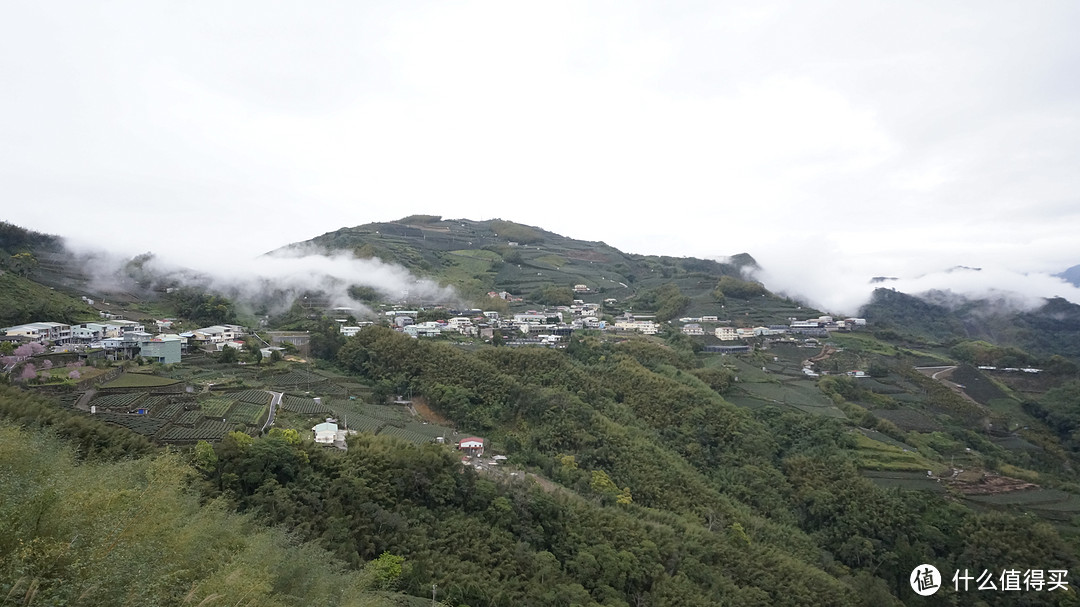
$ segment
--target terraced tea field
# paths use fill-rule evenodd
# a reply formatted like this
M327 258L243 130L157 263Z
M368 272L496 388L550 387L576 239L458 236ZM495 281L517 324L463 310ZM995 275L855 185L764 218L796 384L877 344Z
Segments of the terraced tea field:
M201 440L210 441L218 441L233 429L232 425L218 421L211 421L207 420L192 429L180 426L173 426L167 429L159 438L164 442L179 443L193 443Z
M146 397L146 393L125 393L121 394L115 394L99 396L92 401L91 405L95 406L99 409L131 409Z
M996 509L1009 508L1031 513L1050 520L1065 521L1071 520L1075 517L1080 515L1080 496L1055 489L1044 489L1040 488L986 495L968 495L966 499L970 504Z
M223 418L232 406L234 401L226 397L220 396L215 396L200 401L200 406L206 417L213 418Z
M168 386L176 384L179 380L171 378L158 376L142 373L124 373L115 379L105 383L100 386L104 389L121 388L148 388Z
M168 419L157 418L146 415L133 415L106 412L98 414L100 420L123 427L136 433L145 436L152 436L169 423Z
M227 422L233 424L243 424L249 426L256 426L266 419L269 411L269 405L258 405L251 403L237 401L225 416Z
M332 409L324 403L316 402L312 397L303 397L287 394L282 398L281 408L284 410L298 413L302 415L312 415L310 416L329 414L333 413Z
M743 382L736 384L736 388L724 398L735 404L752 408L770 406L789 407L804 412L829 417L844 418L843 412L810 381L799 379L789 379L783 382L771 381ZM740 371L740 379L744 372Z
M240 401L245 402L262 405L267 405L270 403L271 395L268 391L251 389L233 393L227 393L227 397Z
M934 478L927 476L926 472L889 470L866 470L861 474L879 486L886 488L892 488L899 487L910 490L930 491L937 493L946 493L946 485Z

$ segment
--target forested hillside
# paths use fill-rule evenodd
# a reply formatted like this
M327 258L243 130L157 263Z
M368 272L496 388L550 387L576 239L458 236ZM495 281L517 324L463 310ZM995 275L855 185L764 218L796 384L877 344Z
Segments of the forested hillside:
M204 501L189 481L196 472L176 453L148 455L133 459L81 458L71 446L50 433L24 430L0 421L0 557L0 596L11 605L206 605L217 604L275 606L354 605L405 605L409 598L379 591L396 580L400 563L391 558L377 559L365 569L351 569L317 546L299 541L295 534L261 525L255 516L237 514L227 499ZM0 400L26 397L5 392Z
M336 312L296 302L286 314L262 319L273 328L310 330L310 357L287 351L263 358L255 336L238 351L190 352L177 364L88 360L79 370L122 377L89 389L51 373L5 376L0 401L0 594L13 604L278 605L410 605L489 606L834 605L1079 605L1076 591L956 592L953 571L1075 570L1080 559L1078 368L1070 341L1080 308L1056 299L1029 313L990 313L986 303L921 299L881 289L865 312L870 325L742 337L743 353L708 351L720 339L679 330L707 315L716 326L747 328L821 314L770 292L743 272L755 265L748 255L721 262L633 255L507 222L447 222L430 216L337 231L314 240L329 249L388 258L486 297L485 288L511 288L524 295L520 310L585 298L609 318L624 311L657 318L657 335L576 328L553 348L503 346L513 327L486 343L478 331L413 339L379 321L346 339ZM194 286L162 295L155 304L177 310L180 323L229 323L238 317L232 301ZM916 597L908 581L915 565L936 564L946 582L935 598ZM30 291L0 290L14 311L55 292L11 272L0 277ZM331 416L359 432L333 448L313 443L311 427ZM455 441L476 434L506 463L463 462ZM434 305L411 313L419 324L459 314ZM397 314L375 289L352 285L366 303Z
M85 322L99 318L97 312L87 304L75 298L56 291L9 271L0 270L0 308L0 327L44 320L67 323Z
M472 428L482 428L520 465L553 480L555 486L471 471L436 445L418 447L372 436L358 438L344 457L278 439L221 443L208 480L240 505L300 531L350 563L358 564L387 551L404 557L410 566L401 579L403 590L421 595L435 582L455 605L634 604L854 604L881 605L912 596L906 578L915 565L932 561L942 568L1071 567L1077 562L1073 531L1006 513L978 512L932 493L883 489L859 473L855 438L844 423L771 408L748 410L729 405L704 379L724 389L716 374L695 366L689 354L638 340L619 345L577 340L569 351L490 349L468 354L448 345L408 339L387 329L368 328L338 353L342 364L366 380L424 393L433 409ZM952 597L963 605L988 597L958 594ZM1069 602L1074 595L1064 593L1039 598Z
M916 340L946 343L964 339L986 340L1001 346L1015 346L1043 358L1056 354L1076 359L1080 357L1080 307L1061 298L1053 298L1036 308L1024 310L986 300L969 300L948 293L932 292L918 297L888 289L879 288L861 312L879 330L890 330Z

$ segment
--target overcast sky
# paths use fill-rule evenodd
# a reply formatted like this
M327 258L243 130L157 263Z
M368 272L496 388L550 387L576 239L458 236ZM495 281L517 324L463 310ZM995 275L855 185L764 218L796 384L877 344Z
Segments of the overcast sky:
M770 286L802 291L824 305L844 306L872 275L913 277L958 265L993 268L1000 285L1080 299L1051 280L1025 281L1023 274L1057 272L1080 262L1080 2L1064 2L506 2L10 2L0 23L0 181L5 221L132 253L148 250L197 267L258 253L342 227L424 213L476 219L505 218L639 253L710 256L749 252L767 267Z

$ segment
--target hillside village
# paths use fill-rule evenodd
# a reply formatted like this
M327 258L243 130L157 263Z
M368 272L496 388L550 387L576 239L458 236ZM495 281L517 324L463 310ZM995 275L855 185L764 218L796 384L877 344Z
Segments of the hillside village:
M690 337L712 337L723 342L742 342L738 345L704 346L710 352L748 352L755 343L803 340L816 345L816 338L827 338L831 332L847 332L867 326L864 318L835 319L828 315L804 320L791 318L788 325L737 327L715 316L683 317L676 322L658 323L653 315L625 312L604 321L603 305L575 299L572 305L530 310L504 315L497 311L476 308L465 310L438 306L429 310L394 309L385 311L382 318L349 324L347 319L337 319L340 334L346 338L356 335L363 327L381 323L413 338L436 338L452 334L490 342L498 338L506 346L565 347L573 331L595 331L614 336L633 333L651 335L677 330ZM47 320L0 328L0 340L16 344L37 343L50 348L52 352L102 353L108 360L128 360L140 358L163 364L179 363L188 351L219 352L224 348L244 349L254 339L264 357L292 349L304 352L311 335L302 331L264 331L266 337L236 324L213 325L178 333L170 332L174 319L138 322L111 313L101 322L90 322L71 325ZM432 312L448 317L440 320L417 321L422 312ZM338 307L326 310L327 314L352 316L351 308ZM8 361L7 368L19 361Z
M176 330L177 318L130 320L115 311L100 311L101 321L70 324L46 320L0 328L0 341L9 353L1 359L4 373L40 389L77 386L82 396L74 404L111 422L171 443L221 439L230 428L264 431L275 423L275 411L295 410L316 422L309 430L315 443L346 449L346 437L360 429L391 432L418 442L444 442L456 439L457 431L437 425L420 425L398 413L389 416L365 405L331 406L337 396L316 390L332 387L311 376L293 387L288 380L270 379L266 391L243 390L224 394L234 404L222 406L175 393L183 385L164 380L150 383L125 396L94 396L95 391L112 394L120 390L114 365L135 363L165 370L194 359L198 365L218 359L238 365L265 360L302 360L310 355L311 331L275 330L263 322L256 331L236 324L210 325L191 330ZM619 339L636 334L644 336L679 333L698 341L702 352L717 354L738 354L777 344L792 344L817 348L830 332L849 331L866 325L863 319L836 320L827 316L806 320L790 319L787 325L737 327L715 316L688 317L658 323L653 315L624 311L615 316L604 311L617 309L618 300L609 297L595 304L576 299L570 304L507 313L494 310L456 308L440 305L412 310L393 305L371 320L356 322L351 307L328 307L321 312L334 320L341 339L353 337L366 327L380 325L417 340L448 340L464 345L479 342L514 347L564 349L575 332ZM490 297L522 304L524 299L506 292L492 293ZM481 467L495 465L499 461L466 457L464 462ZM298 399L297 387L315 398L310 404ZM204 384L203 389L227 389L229 382ZM574 294L591 294L586 284L575 284ZM112 368L108 373L95 376L87 365L97 366L97 372ZM458 446L470 456L477 450ZM409 405L400 395L395 402Z

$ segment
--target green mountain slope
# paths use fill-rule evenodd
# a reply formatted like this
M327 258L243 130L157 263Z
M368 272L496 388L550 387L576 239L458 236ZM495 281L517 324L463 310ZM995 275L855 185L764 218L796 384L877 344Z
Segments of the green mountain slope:
M605 297L621 299L668 282L674 282L688 293L711 292L720 276L742 277L742 268L751 269L757 265L748 254L737 255L728 263L699 259L627 254L604 243L575 240L534 227L501 220L475 221L462 219L446 220L426 216L340 229L287 248L300 249L313 246L333 252L350 252L358 257L374 257L402 265L419 274L437 278L460 289L468 296L481 296L491 290L506 290L518 295L527 295L546 286L570 287L581 283Z
M90 321L99 318L97 311L80 300L8 271L0 271L0 328L35 321L49 321L69 323Z
M889 289L879 288L874 291L872 299L860 312L878 330L891 330L899 334L917 339L951 345L961 340L984 340L1002 347L1012 346L1024 350L1038 358L1047 358L1057 355L1080 359L1080 307L1061 298L1048 299L1041 307L1021 311L986 300L970 300L939 293L931 293L924 297L918 297Z

